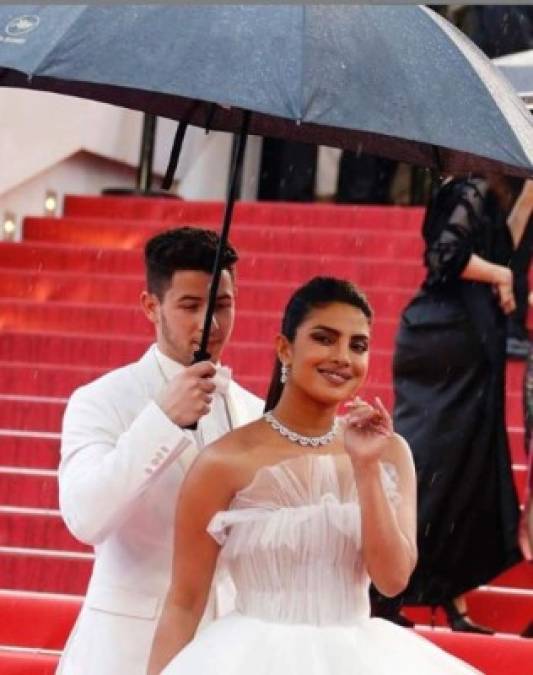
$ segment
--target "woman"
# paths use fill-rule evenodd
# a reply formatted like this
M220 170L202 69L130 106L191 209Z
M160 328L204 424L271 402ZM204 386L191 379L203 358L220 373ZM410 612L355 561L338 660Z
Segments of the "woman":
M318 277L299 289L289 302L276 343L278 360L264 418L224 437L202 453L188 474L177 507L173 580L154 641L148 674L185 675L380 675L421 673L435 675L471 673L472 669L417 636L386 621L369 618L368 576L384 594L395 595L405 586L416 560L415 531L415 479L410 451L404 440L393 433L390 417L378 399L373 407L355 398L342 426L336 416L339 405L352 398L364 381L368 367L371 311L364 297L348 282ZM217 578L229 573L236 587L236 611L214 622L194 637L216 571Z
M423 228L427 275L420 292L403 312L397 339L393 366L395 397L394 420L396 430L408 440L414 455L418 484L418 563L408 587L399 600L408 605L442 606L452 629L486 634L492 631L469 620L464 593L486 583L522 558L517 543L519 511L513 480L505 422L504 384L505 366L505 316L515 309L512 273L508 266L513 250L513 234L506 221L513 200L504 178L450 179L443 183L429 206ZM394 619L394 602L380 601L376 614Z

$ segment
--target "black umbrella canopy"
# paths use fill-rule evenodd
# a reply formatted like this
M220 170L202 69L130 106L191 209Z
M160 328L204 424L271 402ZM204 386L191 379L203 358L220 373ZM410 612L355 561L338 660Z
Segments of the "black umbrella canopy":
M258 5L166 6L43 6L14 5L0 7L0 85L38 89L89 98L157 114L204 127L235 132L241 128L244 110L250 111L248 133L323 144L372 153L454 173L470 171L498 171L525 176L533 175L533 127L529 114L504 78L466 37L438 15L422 6L262 6Z

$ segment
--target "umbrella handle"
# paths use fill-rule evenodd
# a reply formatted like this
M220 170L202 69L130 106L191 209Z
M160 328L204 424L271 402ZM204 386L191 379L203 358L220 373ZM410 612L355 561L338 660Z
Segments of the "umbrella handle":
M199 102L195 100L178 125L174 139L169 160L165 174L161 183L161 190L169 190L172 185L178 164L179 159L185 135L191 118L199 106Z
M236 199L237 185L237 179L242 166L247 139L251 113L244 110L242 123L238 138L230 175L230 181L223 219L222 228L214 262L208 302L201 341L199 349L195 352L193 362L207 360L211 357L207 349L217 296L221 273L222 256L227 244L234 204ZM197 422L184 428L191 430L196 430Z

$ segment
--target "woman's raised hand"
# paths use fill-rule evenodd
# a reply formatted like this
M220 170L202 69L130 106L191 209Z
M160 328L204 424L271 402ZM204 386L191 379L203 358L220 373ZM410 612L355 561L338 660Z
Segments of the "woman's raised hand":
M348 404L349 409L344 418L345 429L344 434L345 449L353 461L359 464L375 462L380 459L394 434L391 416L380 399L376 397L373 406L358 397Z

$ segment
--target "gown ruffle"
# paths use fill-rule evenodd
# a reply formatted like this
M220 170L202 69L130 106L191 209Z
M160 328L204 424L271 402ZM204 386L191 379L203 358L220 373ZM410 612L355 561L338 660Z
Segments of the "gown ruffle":
M236 590L235 611L209 624L165 668L163 675L348 675L469 675L479 672L412 632L382 619L370 618L369 579L361 556L361 517L353 473L347 455L306 454L260 470L251 484L236 495L228 511L216 513L207 530L221 546L216 577L230 576ZM400 501L395 470L391 464L381 464L381 475L384 491L394 508Z

